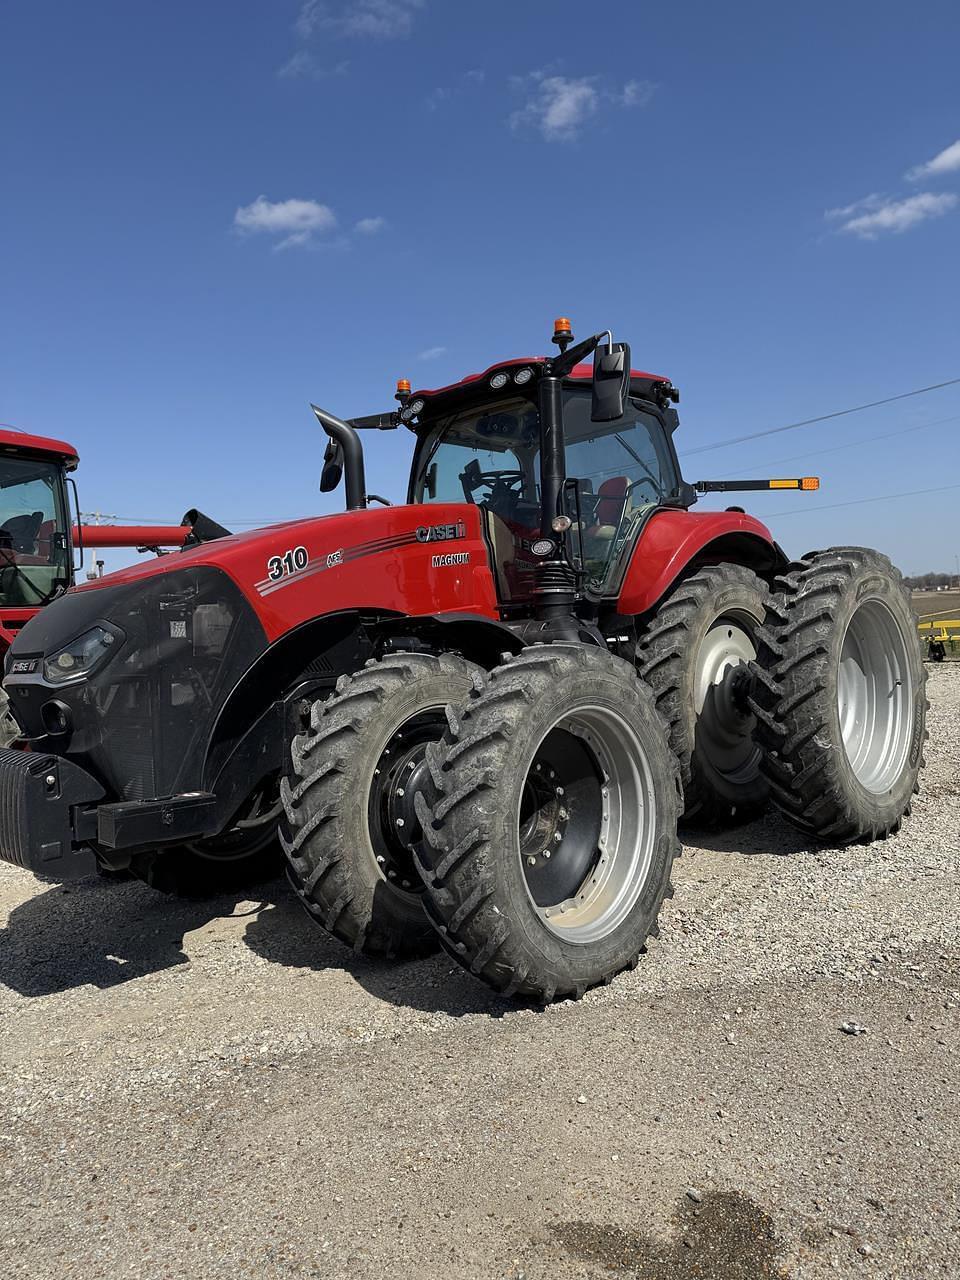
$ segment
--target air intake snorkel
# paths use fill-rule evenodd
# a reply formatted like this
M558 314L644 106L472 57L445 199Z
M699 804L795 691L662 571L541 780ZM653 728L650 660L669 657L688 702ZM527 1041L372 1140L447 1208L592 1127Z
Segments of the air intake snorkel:
M358 432L346 422L311 403L311 408L330 440L325 454L320 486L321 492L332 492L337 486L342 475L345 476L346 500L347 510L364 510L367 504L362 443Z

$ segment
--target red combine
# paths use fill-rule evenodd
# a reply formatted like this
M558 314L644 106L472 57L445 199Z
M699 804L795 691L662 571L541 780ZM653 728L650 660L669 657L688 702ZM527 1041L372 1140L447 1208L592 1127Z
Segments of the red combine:
M190 534L190 526L151 527L81 526L72 526L68 489L79 460L77 450L67 442L8 429L0 429L0 659L5 655L19 629L42 608L74 584L76 552L80 552L81 566L85 547L141 547L146 550L181 546ZM8 717L5 695L0 701L0 741L11 742L16 735L16 724Z
M387 957L419 954L438 944L500 992L544 1001L576 994L636 963L669 889L679 821L738 822L772 800L807 833L837 843L881 837L898 828L917 785L924 734L924 674L914 621L898 572L876 551L838 547L790 561L762 523L740 510L694 513L698 488L811 487L804 480L690 484L682 478L673 441L678 393L668 378L631 369L629 348L601 333L575 345L567 321L555 325L556 356L503 361L452 386L417 393L400 383L397 412L347 422L314 406L329 441L321 486L327 492L345 478L347 512L231 536L209 525L188 550L72 589L22 628L7 659L5 684L28 748L0 751L0 855L55 879L124 867L161 888L191 890L264 868L278 829L295 891L316 921L355 950ZM372 510L365 482L361 433L400 428L416 437L406 504Z

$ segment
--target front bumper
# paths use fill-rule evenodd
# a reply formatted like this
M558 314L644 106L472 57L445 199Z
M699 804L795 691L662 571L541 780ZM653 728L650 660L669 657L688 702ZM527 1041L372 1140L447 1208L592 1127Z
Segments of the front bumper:
M103 797L104 789L93 777L71 762L53 755L0 748L0 858L42 876L58 880L77 879L96 872L96 858L91 848L81 840L84 810Z
M202 838L216 832L223 821L214 795L198 791L161 799L101 804L105 788L81 767L61 757L12 749L0 749L0 859L44 877L62 882L95 874L99 861L109 865L123 865L132 849Z

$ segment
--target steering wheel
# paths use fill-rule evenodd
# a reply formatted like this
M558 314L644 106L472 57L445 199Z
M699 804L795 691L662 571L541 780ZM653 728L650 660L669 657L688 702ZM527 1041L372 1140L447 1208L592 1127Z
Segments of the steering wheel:
M488 487L490 492L487 498L488 504L506 499L515 501L521 496L525 481L525 474L520 470L510 470L491 472L482 472L478 463L474 459L462 472L460 478L466 500L472 501L474 492L482 486Z

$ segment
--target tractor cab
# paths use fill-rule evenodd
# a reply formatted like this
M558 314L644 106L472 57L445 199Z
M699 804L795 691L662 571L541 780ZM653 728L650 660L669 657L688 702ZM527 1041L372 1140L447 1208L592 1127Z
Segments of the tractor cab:
M529 597L526 571L534 567L531 551L542 552L542 525L541 436L536 374L530 366L495 366L480 378L444 392L422 393L411 403L423 405L417 416L417 443L407 501L413 503L468 502L484 511L505 601ZM650 512L679 498L679 470L663 408L651 395L651 375L634 373L622 416L614 421L594 421L590 367L576 368L560 390L565 479L561 495L560 524L566 519L570 552L587 593L601 595L616 588L617 568Z
M0 432L0 618L6 628L20 620L20 611L35 612L70 585L72 578L72 558L66 472L77 466L77 455L70 445L6 430Z

